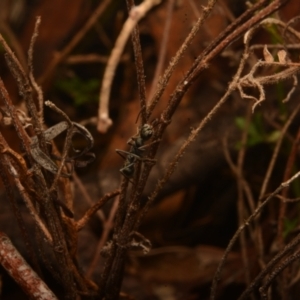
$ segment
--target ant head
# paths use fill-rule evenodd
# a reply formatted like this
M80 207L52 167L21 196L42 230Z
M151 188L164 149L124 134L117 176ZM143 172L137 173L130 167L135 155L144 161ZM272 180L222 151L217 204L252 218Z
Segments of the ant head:
M151 138L153 134L154 130L153 132L153 126L149 124L145 124L141 127L140 131L140 135L143 140L147 140Z

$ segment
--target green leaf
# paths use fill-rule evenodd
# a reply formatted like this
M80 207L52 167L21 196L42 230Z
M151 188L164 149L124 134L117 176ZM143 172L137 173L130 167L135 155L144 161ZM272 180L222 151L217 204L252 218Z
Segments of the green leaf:
M266 141L272 143L273 143L277 142L280 136L281 132L282 131L276 130L272 132L267 136Z
M284 230L283 234L285 238L289 233L290 233L297 227L299 219L297 218L293 219L285 219L284 222Z
M84 80L76 76L73 77L60 80L56 83L56 88L65 93L73 99L75 105L78 106L86 104L86 103L95 102L98 100L99 83L99 79L93 78L88 80Z

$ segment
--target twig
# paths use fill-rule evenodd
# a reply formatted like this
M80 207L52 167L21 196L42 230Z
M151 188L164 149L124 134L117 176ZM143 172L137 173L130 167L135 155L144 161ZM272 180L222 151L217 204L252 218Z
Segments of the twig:
M41 20L41 17L37 17L32 37L31 38L30 44L28 52L28 60L29 78L32 85L37 94L39 106L39 114L41 122L42 124L43 122L43 118L44 112L43 114L44 105L43 101L44 103L43 93L41 88L37 83L33 74L33 48L38 35L38 31Z
M300 137L300 128L294 141L293 142L288 159L286 165L283 178L284 181L288 179L289 178L294 166L297 155ZM285 200L280 202L279 213L278 218L277 237L279 249L283 248L283 235L284 221L286 209L286 205L287 201ZM288 191L284 190L281 195L282 198L285 199L287 198L287 192Z
M15 281L16 281L27 295L32 299L41 300L41 299L50 300L57 300L56 296L53 293L48 287L38 276L31 268L26 262L13 245L9 239L5 234L1 232L0 235L0 262L1 264Z
M137 23L132 32L131 37L133 48L134 53L137 77L137 82L138 86L139 96L141 112L141 121L142 125L146 123L147 122L146 109L146 94L145 73L143 64L143 60L140 39L140 35L139 30L138 23ZM136 6L134 2L134 0L126 0L128 12L130 15L131 10L135 8Z
M99 63L106 64L108 60L108 58L107 56L95 54L91 53L91 54L76 55L72 55L68 56L64 62L66 64L71 64L69 65L76 64L80 64L95 63ZM119 61L126 61L127 57L125 56Z
M277 254L269 261L267 265L256 277L252 282L246 289L238 299L238 300L242 300L247 299L249 294L253 291L267 274L269 274L271 269L287 254L298 246L300 242L300 234L299 234L289 243Z
M10 46L14 51L16 54L16 55L24 68L26 68L27 61L26 60L26 56L23 50L22 46L20 42L20 39L11 28L7 21L1 20L0 23L0 30L2 34L6 37L9 42Z
M40 218L34 206L33 205L31 200L25 189L18 178L15 178L15 182L19 192L25 203L30 213L39 229L43 232L44 236L49 244L52 245L53 240L52 239L51 235L43 222Z
M104 225L102 234L97 246L94 257L92 261L86 274L88 278L92 276L94 270L97 265L100 258L101 253L101 249L103 249L105 243L106 243L108 236L110 232L113 227L113 221L115 217L118 208L119 202L119 196L114 202L112 207L111 208L109 216ZM103 275L104 277L105 273L103 270L102 277L102 281L103 279ZM114 255L111 255L112 258L114 258ZM104 283L106 282L105 280Z
M89 206L93 206L94 202L90 196L86 188L83 184L79 177L77 175L75 171L72 173L72 177L75 183L78 187L83 197L88 204ZM101 221L102 222L106 221L105 220L105 217L103 211L101 210L97 210L96 214Z
M259 290L259 291L261 295L261 299L266 300L267 300L267 291L272 282L274 281L275 277L292 263L300 257L300 251L295 252L297 253L292 254L279 265L276 269L276 270L271 273L268 277L266 281L263 285Z
M10 171L13 176L17 176L16 168L13 168L12 164L9 158L5 153L5 148L0 157L0 177L4 186L6 194L10 203L13 212L20 230L21 234L25 244L26 250L29 255L30 259L34 265L37 271L41 272L39 266L36 256L34 252L34 248L31 240L23 217L14 195L13 186L9 178L8 173ZM1 134L1 141L3 146L5 147L6 143L4 139Z
M65 118L67 122L69 127L67 130L67 134L64 143L63 151L62 152L61 163L55 175L55 177L51 185L50 190L51 191L55 189L60 176L64 167L65 167L65 163L67 158L68 152L71 146L72 142L73 131L74 125L72 121L70 119L67 114L60 109L52 102L48 100L44 104Z
M243 189L247 197L248 203L251 213L254 212L255 208L255 205L253 195L250 187L248 182L246 181L244 177L240 178L240 179L243 186ZM227 139L226 136L223 140L223 150L225 158L230 168L235 175L236 177L238 173L237 167L232 160L232 159L229 152L227 143Z
M284 245L284 221L286 213L286 208L287 204L286 201L280 201L279 208L277 230L277 241L278 249L282 249ZM292 171L297 155L300 136L300 129L299 129L296 137L293 142L292 147L289 154L284 173L283 177L283 181L287 180L291 175ZM287 270L283 270L283 273L281 274L279 283L280 289L281 299L288 299L287 291L288 281L288 277ZM288 190L283 190L281 196L282 198L287 199ZM265 291L267 284L268 280L261 289Z
M151 99L153 98L158 80L163 68L165 62L167 46L169 39L170 28L172 20L173 13L175 2L175 0L169 0L167 8L166 19L163 34L161 41L162 41L161 44L159 52L158 61L157 63L152 81L150 90L148 98Z
M253 214L249 216L249 218L245 221L243 225L240 226L230 241L225 251L221 261L219 264L216 272L213 279L210 298L211 300L215 299L217 285L220 279L220 275L227 258L227 257L233 246L240 234L261 211L268 203L272 198L278 194L285 188L289 187L290 184L298 178L300 177L300 172L298 172L288 180L286 182L282 182L280 186L266 198L266 200L259 205L258 205Z
M246 146L248 138L248 134L251 118L251 106L249 105L247 106L246 121L246 125L242 134L241 143L241 147L238 154L237 167L237 182L238 198L237 207L239 223L239 226L243 224L245 217L245 212L244 197L243 193L244 185L243 166L246 150ZM251 280L248 255L247 251L246 236L245 232L242 232L240 236L240 241L242 257L245 270L245 280L248 286L250 284ZM251 207L251 214L254 207ZM252 206L255 203L251 202ZM251 198L247 200L250 201Z
M267 188L272 172L274 168L277 157L284 137L289 127L299 111L300 107L299 103L295 109L294 109L289 118L280 132L280 135L278 139L271 158L266 174L265 174L263 183L260 191L259 198L259 200L263 198L266 192Z
M27 155L32 166L34 165L34 161L31 155L31 150L30 145L31 141L25 130L22 125L21 121L18 117L16 109L11 100L3 82L0 77L0 97L5 106L10 118L11 118L13 125L19 138L23 148Z
M102 133L105 133L112 124L112 121L109 117L109 101L111 89L112 81L114 77L115 71L118 64L124 48L130 35L138 22L140 21L152 7L159 4L161 0L146 0L139 5L135 7L130 11L129 16L124 25L117 39L114 47L108 61L103 78L102 85L99 97L99 101L98 120L97 130Z
M299 111L300 107L300 103L289 117L289 118L280 132L280 135L276 143L266 174L264 177L264 179L260 192L259 197L258 204L262 203L263 199L264 196L266 192L267 186L271 177L272 172L274 168L276 160L278 156L281 145L288 128L295 117ZM265 267L264 258L264 247L262 233L262 228L258 225L256 228L257 241L256 245L258 250L259 260L261 267L263 268Z
M20 181L19 177L24 178L24 182L26 183L26 179L23 177L28 176L28 172L27 167L25 161L22 156L12 150L8 145L6 141L0 131L0 143L3 148L1 151L2 155L4 155L4 160L7 168L13 177L13 180L17 187L19 192L25 203L30 213L33 217L37 225L41 230L50 244L52 243L52 238L49 232L40 218L34 206L33 205L29 195ZM12 158L19 166L18 171L17 171L12 162ZM6 187L8 193L9 195L9 186ZM21 168L21 173L20 171ZM3 167L4 170L4 166Z
M202 16L199 18L180 48L176 53L174 57L170 61L169 65L165 71L163 77L158 81L158 85L155 94L151 100L148 106L147 111L147 117L149 117L162 95L166 86L178 63L192 42L194 38L203 24L210 14L215 5L216 0L209 0L207 6L203 9Z
M120 233L122 226L124 222L125 215L127 211L128 205L128 203L126 203L126 195L128 184L128 179L124 177L121 182L120 195L118 201L118 205L117 209L115 213L114 232ZM99 289L102 290L102 294L104 295L105 293L105 286L107 282L114 260L115 255L117 246L113 241L110 251L108 252L103 271L101 276L101 280L99 285ZM96 257L95 260L96 262Z
M33 128L38 138L41 147L44 152L48 155L48 151L43 133L43 126L35 104L34 102L32 89L30 83L30 81L23 68L18 60L3 38L0 33L0 42L3 46L5 50L5 56L6 62L10 70L18 85L19 92L22 96L25 102L28 112L32 119ZM19 133L25 130L18 125L19 122L13 120L15 128L20 138L25 135ZM21 140L29 156L29 159L32 159L30 155L30 151L27 151L29 147L25 142L24 138ZM7 101L11 101L9 98L8 94L6 91L7 96L4 97L8 99ZM11 110L15 108L14 107L12 104L12 108L7 108ZM3 85L3 90L5 90L4 83Z
M293 199L282 197L281 195L277 195L277 199L278 198L284 202L285 203L293 203L298 202L300 201L300 197L294 198Z
M109 200L114 197L120 194L120 190L117 190L113 192L107 194L103 197L88 210L81 219L76 222L76 227L78 231L82 229L96 212ZM106 221L104 220L102 219L102 221ZM105 225L104 226L105 228Z

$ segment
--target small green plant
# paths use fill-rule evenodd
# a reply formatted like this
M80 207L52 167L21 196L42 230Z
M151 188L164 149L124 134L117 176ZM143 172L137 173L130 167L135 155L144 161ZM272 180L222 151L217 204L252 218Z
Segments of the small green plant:
M284 228L283 235L285 239L298 225L299 223L299 218L298 217L291 219L285 218L284 223Z
M265 130L263 123L263 119L262 114L258 112L259 113L255 113L249 125L247 125L247 120L243 117L239 117L235 118L235 123L238 128L242 130L246 130L247 127L248 129L248 137L246 146L249 147L254 146L261 143L273 143L277 141L280 135L280 131L278 130L274 130L269 133ZM238 150L239 148L240 150L241 144L239 141L236 146Z
M60 80L56 83L56 88L69 96L73 99L75 105L78 106L85 105L85 104L98 101L99 82L99 78L93 78L86 80L81 79L77 76L73 76L73 77Z

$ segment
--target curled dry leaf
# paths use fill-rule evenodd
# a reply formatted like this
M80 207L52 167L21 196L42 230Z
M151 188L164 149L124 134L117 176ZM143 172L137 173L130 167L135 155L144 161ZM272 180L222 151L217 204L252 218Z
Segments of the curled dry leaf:
M265 61L269 63L275 62L274 61L274 59L272 55L269 51L267 47L267 45L265 45L263 49L263 53Z
M285 50L279 50L277 54L279 61L279 62L284 64L288 62L288 58L287 54Z

